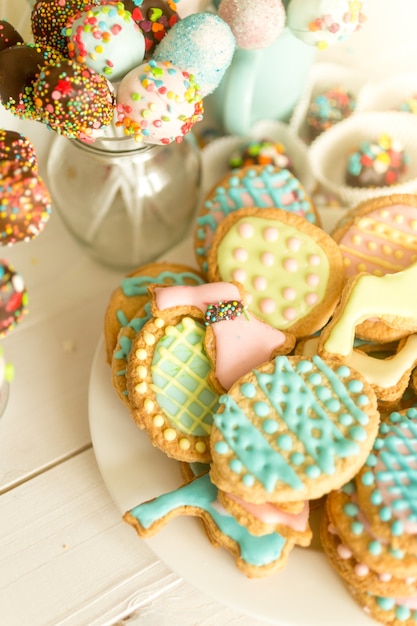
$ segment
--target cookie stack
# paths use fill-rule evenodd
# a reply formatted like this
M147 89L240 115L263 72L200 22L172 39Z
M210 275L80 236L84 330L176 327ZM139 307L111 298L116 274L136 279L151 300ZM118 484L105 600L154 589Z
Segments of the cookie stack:
M134 421L158 450L180 463L184 482L175 490L133 507L123 517L144 538L155 534L174 517L187 514L201 519L210 543L228 549L240 570L250 577L267 577L285 566L295 546L308 547L312 541L311 506L325 502L321 534L324 550L362 606L379 620L401 619L409 611L413 621L414 557L411 522L403 527L393 519L412 505L412 486L406 500L393 504L396 511L389 514L386 493L379 499L381 474L391 476L401 455L412 449L417 357L417 312L412 287L417 265L415 242L417 199L414 195L378 198L349 212L330 235L322 229L313 203L293 175L270 164L247 166L227 173L203 200L194 235L196 268L161 262L149 264L125 278L112 295L106 314L105 332L108 358L113 374L113 384ZM377 458L392 449L391 429L395 429L396 460L381 471ZM368 499L378 506L382 510L369 512L364 503ZM405 482L415 480L412 461ZM375 526L374 517L390 527ZM402 485L394 484L402 495Z
M417 408L412 408L404 411L392 413L382 422L371 453L357 477L338 491L332 492L327 499L321 529L322 545L336 571L342 576L347 587L359 604L373 617L381 623L413 625L417 620L417 503L415 492L417 485L416 465L417 461Z

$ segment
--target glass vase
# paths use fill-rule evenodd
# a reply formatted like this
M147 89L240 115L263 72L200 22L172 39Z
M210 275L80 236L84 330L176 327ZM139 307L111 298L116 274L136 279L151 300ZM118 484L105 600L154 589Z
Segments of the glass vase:
M191 225L199 201L201 184L201 162L199 149L191 133L180 143L172 143L164 146L139 144L131 137L104 136L90 144L56 135L48 158L47 179L53 202L53 208L57 210L67 228L82 245L87 253L99 262L115 269L130 270L156 259L184 238Z

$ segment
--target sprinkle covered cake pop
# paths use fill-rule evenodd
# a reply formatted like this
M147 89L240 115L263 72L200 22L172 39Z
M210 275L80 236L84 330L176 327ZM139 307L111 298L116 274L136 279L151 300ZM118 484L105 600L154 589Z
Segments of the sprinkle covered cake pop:
M218 15L229 25L236 40L236 46L245 49L256 49L265 48L271 45L279 36L282 32L285 24L286 16L284 7L281 0L258 0L254 3L253 0L221 0L218 9Z
M292 171L292 163L283 143L265 139L261 140L251 140L240 147L231 155L229 162L230 168L239 168L251 165L267 165L269 164Z
M139 27L145 38L145 58L148 59L153 55L155 48L168 32L180 18L177 12L174 0L122 0L126 9L131 12L132 17Z
M341 87L337 86L316 95L312 100L307 111L306 122L309 129L310 139L313 140L323 132L335 124L350 116L354 111L356 107L356 99L354 95Z
M290 0L287 9L287 25L296 37L300 38L305 44L316 46L321 49L325 49L329 45L345 40L354 32L359 29L366 20L365 12L366 0Z
M36 110L33 100L33 83L38 76L41 67L47 63L58 60L62 57L55 49L34 44L18 44L0 51L0 99L4 107L14 115L22 119L39 120L39 114Z
M6 20L0 20L0 52L4 49L15 45L19 43L23 43L23 38L13 26Z
M65 31L68 39L68 57L86 65L113 81L118 81L132 69L142 62L145 54L145 40L143 34L134 20L130 12L125 9L121 1L116 4L106 3L91 7L76 15L69 23Z
M406 173L408 159L401 142L385 134L378 136L377 141L370 141L362 142L358 149L351 153L348 158L346 177L346 184L353 187L373 187L390 186L399 182L402 175Z
M51 198L48 190L41 177L34 172L30 167L20 166L13 161L0 161L0 245L11 245L33 239L42 232L51 215Z
M203 97L211 93L219 84L232 59L235 48L235 39L229 26L219 16L206 12L202 12L189 15L175 24L157 47L154 54L154 60L159 62L168 60L175 66L193 75L200 88Z
M33 86L33 93L35 106L42 121L59 134L88 141L92 140L107 126L112 122L114 110L114 95L112 87L107 79L84 64L69 60L65 60L43 67Z
M67 41L65 32L65 28L69 20L79 11L81 11L90 5L95 4L94 0L36 0L33 6L31 14L31 29L35 43L43 45L48 45L57 49L65 56L67 55Z
M117 124L123 127L126 133L133 135L139 140L157 144L167 144L173 141L179 142L191 129L194 124L202 119L203 108L201 94L193 76L179 69L168 61L162 62L152 60L129 72L120 83L117 96Z
M19 323L23 316L27 311L27 291L23 279L6 260L2 259L0 262L0 337L3 337Z
M0 161L14 161L17 165L31 168L35 173L38 168L38 161L34 145L32 143L29 139L22 134L16 131L0 129Z

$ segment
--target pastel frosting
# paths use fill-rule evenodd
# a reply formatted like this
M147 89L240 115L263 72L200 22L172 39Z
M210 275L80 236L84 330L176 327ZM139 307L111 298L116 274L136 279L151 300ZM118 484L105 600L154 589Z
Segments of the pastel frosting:
M235 38L237 47L250 50L255 49L265 48L273 44L282 32L285 24L286 16L284 7L281 0L258 0L254 3L253 0L240 0L240 3L235 0L222 0L218 7L218 14L230 27Z
M117 95L117 125L123 128L126 134L132 135L139 141L156 144L167 144L173 141L179 142L190 131L194 124L202 119L203 106L201 93L194 77L188 71L184 71L167 60L161 61L151 60L132 70L121 80Z
M256 216L246 216L236 221L222 238L217 248L217 263L222 280L237 281L243 284L246 291L248 308L258 317L272 326L283 330L288 329L299 320L307 316L325 298L330 270L330 263L324 250L310 237L291 225L277 220L262 218L261 213Z
M145 42L144 37L129 11L125 10L123 3L105 4L91 7L75 17L66 28L66 35L68 39L68 45L69 57L87 65L99 73L114 81L118 81L132 69L142 63L145 53Z
M167 33L155 50L153 60L160 62L168 60L175 66L192 74L201 91L202 96L205 97L217 88L231 62L235 49L235 40L229 25L218 16L212 13L203 11L189 15L177 22Z
M296 36L306 43L324 49L328 46L345 40L363 25L366 19L366 0L290 0L287 9L287 25L293 33Z
M342 253L346 275L352 276L360 272L367 272L378 276L399 271L417 261L417 207L399 202L395 204L380 208L358 217L346 230L345 234L340 238L338 243Z

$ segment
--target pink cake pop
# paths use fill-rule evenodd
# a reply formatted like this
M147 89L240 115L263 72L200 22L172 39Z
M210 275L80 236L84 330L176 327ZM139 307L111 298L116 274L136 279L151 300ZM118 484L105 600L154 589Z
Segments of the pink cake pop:
M193 76L179 69L168 61L160 62L150 60L127 74L120 83L117 95L117 125L122 126L127 134L134 135L137 140L153 144L167 144L174 141L180 142L185 134L189 132L194 124L202 119L203 106L201 94Z
M218 9L218 15L229 25L236 40L236 46L245 49L254 49L265 48L269 46L279 37L283 30L286 18L285 10L281 0L258 0L254 3L253 0L221 0Z

